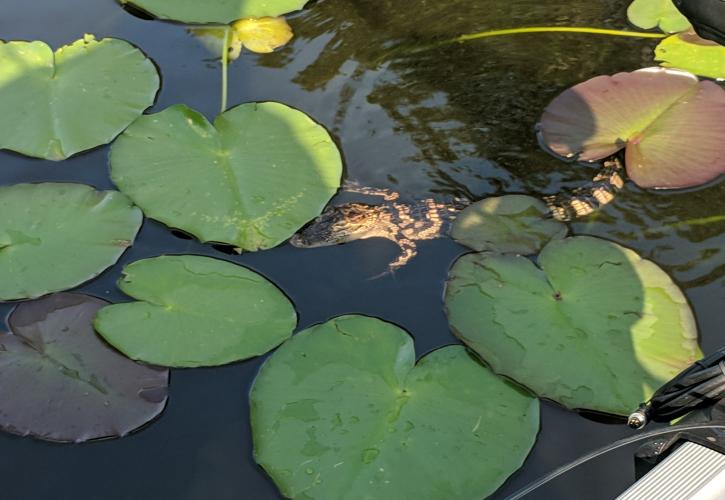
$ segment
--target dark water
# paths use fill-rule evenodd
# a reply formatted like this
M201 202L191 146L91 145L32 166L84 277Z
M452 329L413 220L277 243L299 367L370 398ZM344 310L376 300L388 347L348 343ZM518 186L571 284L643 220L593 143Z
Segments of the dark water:
M560 162L539 150L532 130L545 105L563 89L596 75L651 66L652 41L582 35L532 35L492 39L410 53L411 49L467 32L530 25L575 25L624 29L626 3L619 0L448 0L322 0L290 18L297 39L280 52L266 56L245 55L230 68L230 104L256 100L279 100L305 111L333 131L345 154L348 177L366 185L394 188L409 200L433 194L444 200L454 195L482 196L516 192L542 194L577 185L592 175L588 170ZM120 440L65 447L0 434L0 496L4 499L277 499L275 487L252 459L247 394L262 358L221 368L173 371L169 406L161 419L141 432ZM383 240L369 240L332 248L300 250L285 246L261 253L232 256L193 241L180 239L156 222L146 222L138 239L120 263L80 290L114 301L128 300L113 285L125 263L161 253L195 253L233 260L254 269L276 282L292 298L300 314L300 329L346 312L374 315L404 326L415 337L418 355L454 341L442 311L441 297L447 268L465 250L447 239L421 243L419 256L393 276L370 281L397 255L395 245ZM602 236L631 247L663 266L684 289L697 316L705 353L725 344L718 312L725 298L723 247L725 223L671 227L674 222L725 214L725 183L717 183L689 192L661 193L643 191L629 184L616 202L592 218L572 226L575 233ZM141 20L126 13L111 0L1 0L0 39L43 39L55 47L80 38L84 32L127 39L143 48L161 68L164 84L154 111L182 101L212 118L219 109L219 64L180 26ZM542 432L525 466L494 496L500 499L562 463L631 432L622 426L597 423L548 403L542 403ZM78 181L109 189L107 146L58 164L0 152L0 184L41 181ZM528 498L611 498L632 482L631 447L577 469Z

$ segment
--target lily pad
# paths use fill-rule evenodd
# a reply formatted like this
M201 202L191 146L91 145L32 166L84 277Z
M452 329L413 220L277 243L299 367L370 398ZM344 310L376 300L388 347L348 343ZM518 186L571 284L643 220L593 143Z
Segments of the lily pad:
M284 496L291 498L484 498L493 492L522 464L536 438L539 424L538 401L503 379L497 377L471 357L462 346L448 346L428 354L416 364L413 340L404 330L380 320L359 316L342 316L299 333L277 350L263 365L251 391L251 419L256 459L272 477Z
M521 383L541 397L552 399L567 407L625 415L649 398L655 390L701 356L694 318L684 295L659 267L628 249L604 240L582 236L553 241L544 248L538 259L538 266L525 257L487 254L469 254L458 260L452 268L445 297L447 312L452 330L497 372Z
M276 17L302 9L308 0L158 0L118 0L123 4L128 4L142 10L159 19L172 20L188 23L219 23L228 24L235 20L247 18Z
M303 113L280 103L269 102L242 104L220 115L212 125L201 114L182 105L173 106L157 114L141 117L118 138L111 150L111 176L116 185L142 208L147 216L194 235L202 241L226 243L248 251L271 248L291 237L299 228L318 215L339 187L342 173L341 155L327 131Z
M725 47L718 44L701 38L692 32L688 32L668 37L655 48L656 60L661 62L661 67L676 68L706 77L720 79L725 78Z
M163 256L134 262L126 267L118 284L123 292L138 300L132 303L111 305L99 311L95 324L98 331L110 344L132 359L163 366L191 367L220 365L260 355L272 349L290 337L296 325L296 313L292 304L277 287L260 275L243 267L227 262L206 257L186 255L182 256Z
M135 363L110 348L93 331L92 320L97 311L107 303L96 298L78 294L63 293L19 305L10 316L9 323L12 333L0 334L0 428L11 433L59 442L80 442L96 439L123 436L151 421L163 411L167 399L168 371Z
M229 29L228 52L229 60L235 60L239 58L242 48L246 48L252 52L259 53L271 53L276 49L285 45L293 38L292 29L283 17L267 17L258 19L243 19L235 22L229 27L225 26L211 27L189 27L189 32L214 54L221 57L224 47L226 30Z
M72 288L96 276L116 262L127 248L131 246L142 223L143 215L125 195L115 191L98 191L90 186L60 183L22 184L0 187L0 300L35 298L53 292Z
M520 195L507 195L507 196L487 198L473 204L462 211L456 219L451 228L451 237L459 243L478 251L492 251L504 253L515 253L527 255L538 253L545 244L553 239L560 239L566 236L568 229L565 224L551 218L550 211L544 202L532 197Z
M676 33L684 31L691 27L691 25L687 18L680 12L671 0L634 0L628 9L628 18L634 25L644 29L651 29L659 27L664 33Z
M700 82L695 76L685 72L659 68L649 68L629 73L620 73L613 76L599 76L573 87L555 98L545 111L541 123L542 140L551 150L560 155L568 157L576 156L583 161L595 161L609 156L626 147L626 166L629 177L641 187L676 188L695 186L711 180L725 172L725 95L725 91L716 84L708 81Z
M82 39L54 51L43 42L0 42L0 110L0 148L12 150L30 156L52 160L62 160L75 154L110 142L154 102L160 83L156 67L141 51L125 41L108 38L97 41L89 34Z

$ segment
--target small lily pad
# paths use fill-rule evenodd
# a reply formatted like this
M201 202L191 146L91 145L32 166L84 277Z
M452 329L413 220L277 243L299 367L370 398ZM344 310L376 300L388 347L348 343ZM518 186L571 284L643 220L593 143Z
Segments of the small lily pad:
M725 78L725 47L718 44L701 38L693 32L689 32L671 36L662 41L655 49L656 60L661 62L661 66L680 69L705 77L720 79Z
M649 68L629 73L620 73L613 76L599 76L571 88L555 98L545 111L541 123L542 140L553 152L566 157L577 157L583 161L596 161L611 155L626 147L626 165L628 176L641 187L676 188L695 186L710 181L725 172L725 95L725 91L713 82L706 81L700 82L693 74L662 68Z
M487 198L473 204L462 211L456 219L451 229L451 237L459 243L478 251L491 251L505 253L517 253L527 255L536 253L552 239L560 239L566 236L568 229L566 224L553 219L546 204L540 200L532 197L520 195L507 195L507 196Z
M54 52L44 42L0 42L0 110L0 148L8 149L30 156L52 160L62 160L75 154L110 142L154 102L160 83L156 67L141 51L125 41L108 38L98 41L90 34L83 38Z
M102 341L93 331L92 320L98 310L108 303L96 298L78 294L61 293L37 301L22 303L14 310L9 319L11 333L0 334L0 428L11 433L59 442L80 442L96 439L123 436L151 421L163 411L167 400L168 370L138 364L122 356Z
M520 467L535 441L539 425L539 401L497 376L470 356L462 346L448 346L428 354L416 364L413 340L404 330L380 320L359 316L343 316L299 333L277 350L263 365L251 391L251 420L256 458L287 498L419 498L484 498L496 490L508 476Z
M127 248L131 246L142 223L143 215L125 195L115 191L98 191L91 187L78 184L45 183L41 184L22 184L0 187L0 300L35 298L49 293L72 288L96 276L116 262Z
M123 4L128 4L142 10L159 19L172 20L188 23L217 23L228 24L239 19L248 18L276 17L302 9L309 0L173 0L118 0Z
M125 268L119 286L123 292L138 300L132 303L111 305L99 311L95 324L98 331L110 344L132 359L163 366L191 367L220 365L260 355L277 346L291 335L296 325L296 313L292 304L276 286L258 274L235 264L206 257L185 255L181 256L163 256L134 262Z
M567 407L625 415L651 396L654 391L701 356L693 314L683 294L666 274L653 263L616 244L595 238L582 236L553 241L543 249L536 264L524 257L481 253L465 255L456 262L451 271L445 297L445 303L450 324L454 332L498 373L516 380L542 397L552 399Z
M337 147L327 131L303 113L278 102L242 104L218 116L212 126L203 115L182 105L173 106L157 114L142 116L118 138L111 149L111 176L115 184L141 207L147 216L192 234L204 242L226 243L247 251L271 248L285 241L307 222L318 215L339 187L342 173L342 159Z
M676 33L684 31L691 27L691 25L687 18L679 11L671 0L634 0L628 9L628 18L634 25L644 29L651 29L659 27L664 33Z
M259 53L271 53L276 49L285 45L293 38L292 29L283 17L266 17L258 19L243 19L235 22L229 27L224 26L212 27L195 27L189 28L189 32L194 36L215 55L221 56L224 47L226 30L229 29L228 52L229 60L236 60L240 56L242 48L246 48L252 52Z

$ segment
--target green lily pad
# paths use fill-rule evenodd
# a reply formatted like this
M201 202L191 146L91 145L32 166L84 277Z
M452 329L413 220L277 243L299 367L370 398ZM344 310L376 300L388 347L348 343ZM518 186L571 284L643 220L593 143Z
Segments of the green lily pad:
M290 337L296 325L296 313L292 304L276 286L258 274L235 264L206 257L185 255L181 256L163 256L134 262L126 267L118 284L123 292L138 300L132 303L109 305L98 313L95 323L98 332L113 346L130 358L161 366L191 367L220 365L260 355L272 349Z
M520 195L507 195L507 196L487 198L473 204L462 211L456 219L451 228L451 237L459 243L478 251L490 251L528 255L538 253L545 244L553 239L560 239L566 236L568 229L565 224L551 218L549 209L543 201L532 197Z
M634 25L644 29L651 29L659 27L664 33L676 33L685 31L692 26L687 18L679 11L671 0L634 0L628 9L628 18Z
M60 293L36 301L21 303L9 317L10 333L0 334L0 427L5 431L24 436L30 435L45 440L60 442L80 442L96 439L123 436L144 425L163 412L167 399L168 371L134 363L111 348L96 335L92 326L93 317L107 302L87 295Z
M248 251L271 248L291 237L299 228L318 215L339 187L342 173L341 154L327 131L303 113L280 103L245 103L219 115L212 126L201 114L182 105L173 106L157 114L142 116L118 138L111 150L111 176L116 185L142 208L147 216L194 235L202 241L227 243Z
M538 401L503 379L497 377L470 356L462 346L448 346L428 354L416 364L413 339L401 328L377 319L359 316L343 316L299 333L277 350L263 365L251 391L251 420L256 458L287 498L388 498L393 499L484 498L493 492L522 464L536 438L539 425Z
M542 397L551 399L569 408L594 410L623 416L649 398L655 390L701 356L694 318L684 295L666 274L652 262L640 258L635 252L604 240L582 236L553 241L544 248L538 259L538 266L524 257L486 254L469 254L458 260L452 268L445 297L447 312L452 330L498 373L516 380Z
M142 52L127 42L108 38L98 41L90 34L83 38L54 52L44 42L0 42L0 110L0 148L12 150L30 156L52 160L62 160L72 155L110 142L154 102L160 83L156 67Z
M114 264L133 242L142 223L143 215L125 195L115 191L98 191L86 185L57 183L23 184L0 187L0 300L35 298L49 293L68 289L84 283Z
M661 68L648 68L634 72L596 77L568 89L552 101L546 109L541 121L542 140L553 152L566 157L576 157L583 161L599 161L626 147L625 163L629 178L643 188L680 188L700 185L725 173L725 91L714 82L700 81L691 73Z
M308 0L158 0L118 0L123 4L128 4L142 10L159 19L172 20L188 23L220 23L227 24L239 19L248 18L275 17L302 9Z
M693 33L683 33L665 38L655 49L656 59L664 67L681 69L701 76L718 79L725 78L725 47L713 42L705 40Z

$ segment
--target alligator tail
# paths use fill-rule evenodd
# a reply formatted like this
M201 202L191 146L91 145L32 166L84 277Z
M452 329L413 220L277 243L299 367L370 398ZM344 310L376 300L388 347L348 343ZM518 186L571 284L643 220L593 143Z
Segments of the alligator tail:
M547 205L553 218L565 222L589 215L600 208L614 200L615 196L622 188L624 184L624 167L621 160L617 157L611 157L604 162L602 167L597 174L589 184L571 191L543 197L543 200Z

